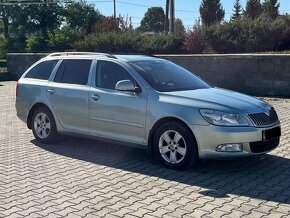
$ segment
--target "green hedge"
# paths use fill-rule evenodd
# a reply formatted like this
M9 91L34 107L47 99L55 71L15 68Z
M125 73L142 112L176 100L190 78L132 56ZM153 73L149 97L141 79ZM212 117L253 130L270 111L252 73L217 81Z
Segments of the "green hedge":
M261 17L255 20L245 18L237 21L214 25L204 28L204 34L208 43L212 47L215 52L221 53L254 52L277 51L282 50L286 50L290 48L289 40L290 34L288 20L280 18L275 20L276 21L271 21L263 17Z
M182 37L177 35L169 35L161 34L153 35L149 34L123 33L109 32L111 33L102 33L89 35L78 41L73 44L72 48L79 51L89 51L108 52L131 53L173 53L180 52L182 45Z

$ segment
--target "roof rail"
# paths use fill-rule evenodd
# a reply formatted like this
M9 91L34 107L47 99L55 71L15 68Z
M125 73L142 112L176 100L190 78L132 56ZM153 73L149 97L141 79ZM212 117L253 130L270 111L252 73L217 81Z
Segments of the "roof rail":
M48 57L61 56L76 55L96 55L105 56L109 58L115 58L115 59L117 58L113 55L105 53L89 52L55 52L57 53L52 53L46 56Z

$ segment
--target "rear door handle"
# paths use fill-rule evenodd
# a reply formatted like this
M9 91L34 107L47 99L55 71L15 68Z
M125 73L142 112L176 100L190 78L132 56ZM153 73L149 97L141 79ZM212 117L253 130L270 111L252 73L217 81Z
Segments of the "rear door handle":
M53 89L48 89L48 91L47 89L48 93L53 94L55 93L55 90Z
M93 94L91 97L94 101L98 101L101 97L97 94Z

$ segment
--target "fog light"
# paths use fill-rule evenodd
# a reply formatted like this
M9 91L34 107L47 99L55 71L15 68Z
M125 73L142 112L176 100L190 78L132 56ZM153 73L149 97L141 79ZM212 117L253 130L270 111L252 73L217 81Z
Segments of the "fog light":
M243 147L242 144L238 143L234 143L236 144L227 144L219 145L216 149L216 151L221 152L238 152L243 151Z

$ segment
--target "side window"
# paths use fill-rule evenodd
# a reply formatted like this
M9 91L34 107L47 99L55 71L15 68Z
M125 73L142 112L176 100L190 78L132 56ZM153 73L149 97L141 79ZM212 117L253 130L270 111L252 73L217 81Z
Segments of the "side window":
M31 78L35 79L48 80L54 68L58 61L59 60L48 60L50 61L45 61L40 63L32 68L26 75L25 78Z
M66 83L73 84L86 85L88 81L88 78L92 60L78 60L75 59L71 60L63 60L58 70L54 79L55 82Z
M54 80L54 82L58 82L60 83L62 82L63 74L67 60L64 60L60 63L62 64L58 67Z
M98 61L97 71L96 76L96 87L110 89L115 89L115 84L121 80L131 80L132 82L134 81L130 74L122 67L119 65L115 63L107 61Z

